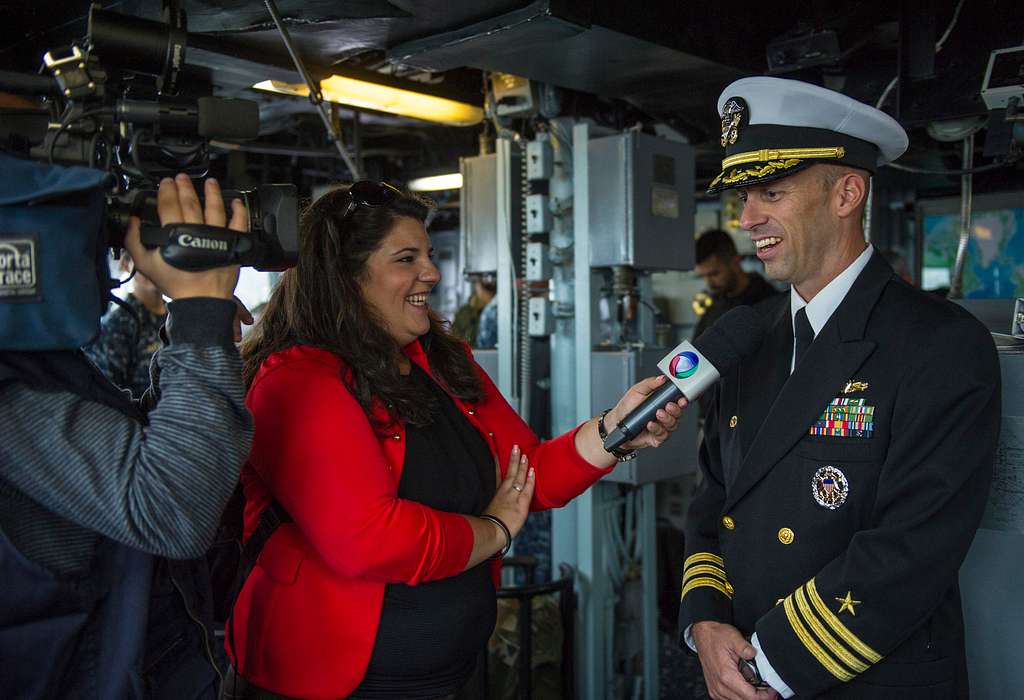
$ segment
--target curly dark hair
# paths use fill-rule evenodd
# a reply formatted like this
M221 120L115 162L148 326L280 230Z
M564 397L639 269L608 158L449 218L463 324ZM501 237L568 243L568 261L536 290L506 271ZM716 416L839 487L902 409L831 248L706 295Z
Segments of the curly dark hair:
M369 256L378 248L401 216L424 222L432 207L430 201L405 192L383 207L358 206L343 219L349 200L346 186L324 194L304 211L300 223L300 248L296 267L282 274L260 320L241 345L244 381L248 388L261 364L272 354L300 344L324 349L340 357L351 371L341 377L377 431L388 426L374 418L372 408L376 398L389 408L390 420L402 419L416 425L429 425L435 402L412 382L402 379L398 361L401 349L372 308L365 302L361 288ZM447 324L431 310L429 340L425 348L434 377L462 401L479 402L483 394L481 383L463 345L448 333Z

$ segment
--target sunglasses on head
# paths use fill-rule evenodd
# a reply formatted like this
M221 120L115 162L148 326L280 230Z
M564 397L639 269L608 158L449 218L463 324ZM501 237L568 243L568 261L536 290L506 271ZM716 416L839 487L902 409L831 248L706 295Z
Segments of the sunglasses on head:
M386 206L402 196L400 190L386 183L368 180L361 180L352 184L347 191L348 197L348 203L341 217L342 220L346 219L358 206L364 206L373 208Z

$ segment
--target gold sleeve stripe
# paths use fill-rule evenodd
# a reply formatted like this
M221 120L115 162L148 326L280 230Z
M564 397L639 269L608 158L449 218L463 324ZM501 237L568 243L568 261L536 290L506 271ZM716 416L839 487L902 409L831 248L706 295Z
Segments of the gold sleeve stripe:
M707 562L724 568L724 560L720 556L707 552L698 552L687 558L684 563L684 569L688 568L693 564L701 562Z
M840 681L849 682L854 676L831 658L812 637L801 621L792 603L792 596L785 598L784 608L791 627L804 646L821 665Z
M801 587L794 593L795 600L800 613L817 637L833 655L837 659L854 672L859 674L867 670L869 666L849 652L844 646L829 633L819 621L809 605Z
M727 588L725 583L715 578L703 577L699 577L691 580L683 586L680 601L691 591L699 587L711 587L725 595L731 599L732 595Z
M815 580L811 579L806 585L808 596L816 611L820 614L822 618L847 645L851 649L872 664L878 663L883 657L853 634L824 603L816 589Z
M684 585L687 580L699 575L708 575L719 578L724 582L727 580L724 571L720 568L708 565L697 565L691 567L685 571L683 578Z

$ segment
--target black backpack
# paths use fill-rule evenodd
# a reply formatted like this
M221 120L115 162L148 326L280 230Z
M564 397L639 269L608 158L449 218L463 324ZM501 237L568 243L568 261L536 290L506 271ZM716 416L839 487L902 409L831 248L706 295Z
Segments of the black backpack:
M213 546L208 550L207 557L213 594L214 618L219 626L223 625L229 647L234 651L233 626L231 616L237 598L256 563L263 548L279 526L293 520L281 504L275 500L261 513L256 529L247 542L243 542L245 498L241 485L238 483L222 515L220 525Z

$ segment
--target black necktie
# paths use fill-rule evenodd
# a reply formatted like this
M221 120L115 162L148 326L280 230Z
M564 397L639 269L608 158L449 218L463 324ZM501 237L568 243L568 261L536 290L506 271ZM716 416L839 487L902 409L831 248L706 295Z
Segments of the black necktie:
M801 307L797 312L794 318L795 329L795 357L794 370L799 363L814 339L814 332L807 318L806 311L806 307Z

